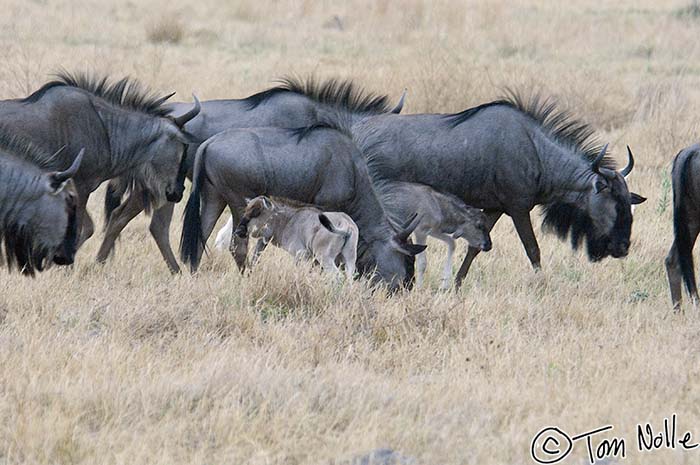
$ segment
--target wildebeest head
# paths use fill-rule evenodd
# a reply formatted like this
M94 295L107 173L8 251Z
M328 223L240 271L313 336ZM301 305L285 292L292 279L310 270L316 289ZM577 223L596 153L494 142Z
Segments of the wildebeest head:
M161 180L166 199L171 202L179 202L182 198L184 190L184 184L187 168L185 155L188 144L199 143L184 128L185 124L199 114L201 107L199 100L193 94L194 102L193 108L181 116L161 118L161 131L158 131L146 149L145 157L150 160L149 168L152 172L150 178L157 180Z
M459 210L463 221L457 227L452 237L458 238L462 237L467 240L470 246L477 248L483 251L487 251L491 250L492 246L489 229L485 226L487 221L486 216L482 210L469 206L465 206Z
M400 288L411 289L413 285L415 256L425 250L426 245L417 245L410 242L409 238L421 220L415 214L387 240L380 240L372 242L369 246L375 262L376 272L383 282L388 283L390 291L394 292Z
M546 207L544 225L564 239L570 231L572 244L575 249L585 240L590 261L599 261L608 256L619 258L625 257L629 251L632 221L632 205L643 203L647 199L629 191L625 178L631 171L634 165L634 157L628 146L628 165L620 172L601 167L600 163L605 155L607 146L605 146L598 157L591 164L592 175L589 187L579 203L575 205L558 203Z
M47 257L57 264L62 265L72 264L76 253L78 236L76 216L77 200L77 194L71 178L75 175L82 161L84 151L82 149L69 168L65 171L45 173L43 176L41 189L35 202L27 203L27 210L22 213L27 215L26 231L30 231L36 242L41 245L36 248L47 251ZM42 264L35 263L40 270Z

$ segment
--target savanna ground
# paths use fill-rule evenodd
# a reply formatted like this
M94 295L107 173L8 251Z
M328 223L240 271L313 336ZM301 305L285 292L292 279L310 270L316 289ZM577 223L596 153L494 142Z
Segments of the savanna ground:
M93 263L100 237L89 240L72 269L53 269L34 280L0 273L0 463L333 464L379 447L391 447L426 464L529 464L530 441L539 429L554 424L573 435L606 424L616 425L611 435L627 438L627 464L698 464L700 452L661 451L643 455L636 451L636 423L651 421L657 430L665 417L678 412L680 432L694 428L700 436L700 315L693 308L678 316L671 315L663 261L672 238L669 165L677 150L696 141L700 116L700 13L685 0L483 1L239 1L0 1L0 98L26 95L60 67L135 76L154 88L187 99L193 90L203 99L245 96L265 88L283 74L352 77L372 91L389 93L395 100L408 87L407 112L457 111L498 96L504 86L542 89L594 126L624 164L624 145L630 143L638 158L629 186L650 199L635 211L631 256L594 265L552 236L539 234L544 270L534 274L507 218L493 231L494 250L479 257L460 293L437 292L442 246L431 242L430 288L389 299L360 281L342 286L270 249L252 275L241 278L226 254L207 258L200 275L170 276L148 232L146 217L141 217L125 230L114 258L104 267ZM579 441L565 463L587 463L585 444ZM92 215L101 219L101 192L92 199ZM177 244L179 225L171 233Z

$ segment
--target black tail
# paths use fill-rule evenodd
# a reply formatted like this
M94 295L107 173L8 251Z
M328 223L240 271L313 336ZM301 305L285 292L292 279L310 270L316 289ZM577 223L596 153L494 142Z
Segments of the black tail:
M672 174L673 196L673 209L674 231L675 241L679 256L679 261L683 279L688 292L692 295L697 295L697 288L695 276L693 255L692 254L693 240L690 236L688 225L689 219L684 203L690 201L688 197L688 185L691 175L689 168L689 164L695 152L691 150L683 151L678 154L674 160Z
M119 207L121 203L122 196L124 192L119 188L119 184L114 182L115 181L110 181L108 184L105 196L104 203L104 228L106 229L108 224L115 209Z
M180 253L181 259L190 266L190 270L194 273L197 269L201 258L201 253L200 246L205 246L201 226L201 190L205 175L205 170L203 164L204 156L207 144L205 143L200 146L195 157L194 168L192 191L185 207L182 234L181 233Z

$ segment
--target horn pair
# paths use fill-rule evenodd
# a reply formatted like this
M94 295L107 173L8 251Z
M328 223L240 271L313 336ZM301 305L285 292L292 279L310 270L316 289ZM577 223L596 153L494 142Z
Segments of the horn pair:
M606 144L602 149L600 153L594 160L592 163L592 170L596 173L603 175L600 171L600 164L605 156L609 144ZM619 172L625 177L629 175L633 168L635 163L633 154L629 146L627 146L628 158L628 163L626 167Z

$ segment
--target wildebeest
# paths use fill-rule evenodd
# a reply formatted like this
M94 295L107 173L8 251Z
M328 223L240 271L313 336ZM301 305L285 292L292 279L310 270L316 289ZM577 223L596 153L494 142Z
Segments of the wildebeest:
M405 92L396 106L390 107L388 97L365 92L357 87L352 81L332 79L320 82L312 78L303 80L288 77L280 80L280 85L242 99L211 100L202 102L200 114L186 124L185 129L196 138L203 141L226 129L237 128L268 127L291 128L306 127L327 119L339 109L358 120L373 115L390 112L399 114L404 104ZM142 195L136 189L120 207L120 198L126 188L127 183L114 180L108 187L105 203L106 218L108 222L104 240L99 250L97 260L101 262L105 261L113 249L115 240L126 225L143 210ZM169 246L169 230L173 209L173 204L167 204L153 212L150 225L150 231L171 271L178 272L179 266ZM198 145L194 144L188 147L187 155L188 175L191 179L191 168ZM181 103L165 105L176 116L186 111L188 105Z
M0 101L0 117L9 132L29 140L43 151L50 154L59 147L67 146L61 153L34 161L47 170L58 170L70 165L79 148L85 148L85 156L74 179L77 196L77 222L81 237L80 243L90 237L95 228L85 208L89 196L103 181L119 176L138 188L143 201L157 208L167 200L178 201L182 196L184 174L180 170L185 144L192 141L180 128L198 113L198 106L179 118L168 117L169 110L162 106L167 97L158 97L144 90L135 81L125 78L115 82L82 74L73 75L63 72L26 98Z
M671 294L672 303L675 310L679 310L682 300L682 288L681 281L683 281L693 303L698 304L698 294L694 267L693 248L700 230L700 174L700 157L697 156L700 151L700 144L695 144L680 151L674 158L672 172L674 240L665 262Z
M544 206L544 227L563 239L570 235L572 245L576 250L585 240L590 261L598 261L608 256L619 258L628 255L632 222L631 205L643 202L644 198L629 191L624 177L631 171L634 161L632 152L628 150L629 165L620 172L614 171L614 162L607 154L606 147L601 148L594 144L592 127L574 120L568 113L559 111L553 101L534 95L526 100L513 92L509 97L454 114L378 115L355 124L352 128L354 139L367 159L372 179L379 189L384 181L417 182L454 195L469 205L485 210L489 231L504 212L511 217L531 263L536 270L540 268L540 252L530 219L530 211L537 205ZM471 246L456 278L456 286L460 285L479 249Z
M452 281L452 263L456 239L464 238L469 245L483 251L489 251L492 246L489 231L486 226L486 215L479 209L466 205L453 195L439 192L425 185L405 182L386 182L383 187L381 199L383 204L392 217L404 222L416 214L420 221L413 233L416 244L427 244L427 237L431 236L446 243L448 250L443 269L441 289L449 288ZM416 256L416 285L421 288L427 264L426 251Z
M358 226L359 235L357 268L360 273L377 272L378 277L395 289L402 285L411 287L414 271L414 256L426 247L410 244L407 240L415 227L416 220L397 232L390 223L370 181L364 158L350 138L335 128L324 124L309 127L297 129L261 128L227 130L205 141L198 150L195 161L193 189L186 206L181 246L181 258L195 271L198 267L204 245L220 215L227 205L231 211L234 224L238 224L245 203L244 199L261 195L281 197L316 205L325 210L342 211L350 215Z
M43 271L51 262L63 265L73 263L78 238L76 216L77 195L71 179L78 170L83 158L83 150L74 158L72 164L66 170L46 172L30 161L44 156L40 149L24 139L2 132L0 136L0 260L11 270L16 269L32 277L36 271Z
M355 272L358 238L358 228L349 215L341 212L325 212L311 205L302 204L283 199L260 196L248 201L235 234L243 239L247 236L259 239L250 262L251 266L255 263L263 249L270 243L283 249L297 259L315 259L325 271L339 273L338 265L343 264L348 279L352 279Z

